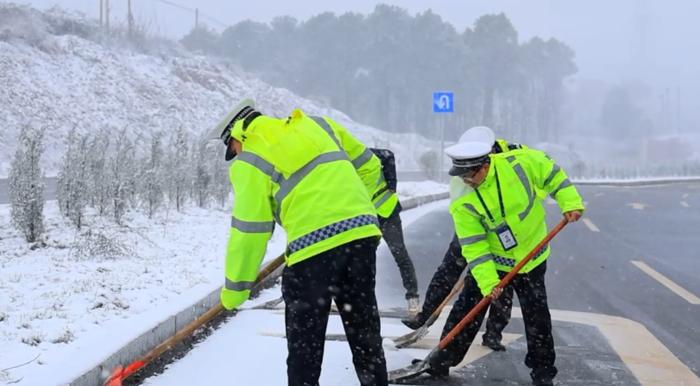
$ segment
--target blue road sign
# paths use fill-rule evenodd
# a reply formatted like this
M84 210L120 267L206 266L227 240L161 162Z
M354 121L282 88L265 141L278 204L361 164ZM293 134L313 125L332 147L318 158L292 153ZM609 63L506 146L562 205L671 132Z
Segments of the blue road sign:
M438 113L450 113L454 112L454 96L453 92L433 92L433 112Z

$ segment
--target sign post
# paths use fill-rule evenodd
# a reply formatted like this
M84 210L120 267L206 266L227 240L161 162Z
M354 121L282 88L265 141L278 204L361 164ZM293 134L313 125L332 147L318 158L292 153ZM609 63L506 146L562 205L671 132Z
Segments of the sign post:
M433 113L441 114L452 113L454 112L454 93L446 91L437 91L433 93ZM438 160L438 165L439 181L443 181L443 160L444 146L445 124L445 119L437 118L438 124L440 131L440 150Z

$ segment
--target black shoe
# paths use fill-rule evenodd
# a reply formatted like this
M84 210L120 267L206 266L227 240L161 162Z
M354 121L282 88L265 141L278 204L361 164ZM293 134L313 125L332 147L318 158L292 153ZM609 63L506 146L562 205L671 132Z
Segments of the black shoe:
M426 371L429 375L435 378L444 379L449 377L449 368L447 367L436 367L432 365L428 364L430 365ZM411 364L415 364L422 361L423 360L417 359L413 359Z
M401 321L404 325L413 330L416 330L424 325L425 321L419 314L417 315L412 317L402 318Z
M482 343L482 345L488 347L494 351L506 351L506 348L501 342L494 339L484 339Z

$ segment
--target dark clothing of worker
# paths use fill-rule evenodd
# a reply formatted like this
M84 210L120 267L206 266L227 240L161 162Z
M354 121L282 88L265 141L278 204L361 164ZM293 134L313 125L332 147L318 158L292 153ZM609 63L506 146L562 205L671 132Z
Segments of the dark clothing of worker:
M387 385L386 363L383 355L378 311L375 293L375 269L377 239L370 238L353 241L320 254L315 257L285 268L283 275L283 295L286 305L285 315L288 350L296 355L290 355L287 361L289 386L317 386L324 352L325 334L332 299L337 306L353 356L353 363L361 385ZM297 314L304 315L301 319Z
M467 266L467 261L461 256L461 248L456 234L449 245L442 262L434 274L426 291L425 299L421 310L415 318L407 319L403 322L410 328L416 329L423 325L434 311L448 295ZM499 347L502 337L502 332L509 322L511 314L513 291L512 286L506 286L498 302L494 302L491 306L483 339L484 344L495 349Z
M385 241L399 269L403 285L406 291L405 299L418 298L417 282L415 270L414 266L405 245L400 215L402 208L400 202L397 201L396 206L388 217L378 216L379 224ZM374 194L375 196L383 194L387 189L392 192L396 192L397 184L397 177L394 153L387 149L369 148L380 160L382 167L382 173L386 182L386 188Z
M528 351L525 361L526 366L532 369L531 376L535 385L544 384L551 381L558 372L554 365L555 359L554 345L551 333L551 319L548 307L545 283L546 261L528 273L516 275L510 285L515 291L522 307L523 319L526 326L526 336ZM483 321L485 313L485 309L469 325L465 327L445 349L440 351L430 364L432 368L431 372L441 375L447 375L449 367L454 366L461 362L467 352ZM462 316L467 314L482 298L479 288L474 278L468 273L465 278L465 287L453 307L443 330L441 338L445 337L460 321ZM506 272L498 272L501 278L505 276ZM497 302L501 300L500 296Z

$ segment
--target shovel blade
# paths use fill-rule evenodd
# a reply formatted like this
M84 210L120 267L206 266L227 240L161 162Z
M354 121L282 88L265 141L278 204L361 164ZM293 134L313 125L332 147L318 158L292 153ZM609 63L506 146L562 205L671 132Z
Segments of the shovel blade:
M412 344L416 342L425 336L428 332L428 326L425 325L412 332L394 339L394 343L397 348L402 348L407 347Z
M252 309L275 309L279 304L283 302L283 298L279 296L279 298L274 299L258 305L250 308Z
M422 360L414 363L407 367L390 371L388 373L388 379L389 383L394 384L403 384L416 378L427 371L429 369L429 365L426 360Z

